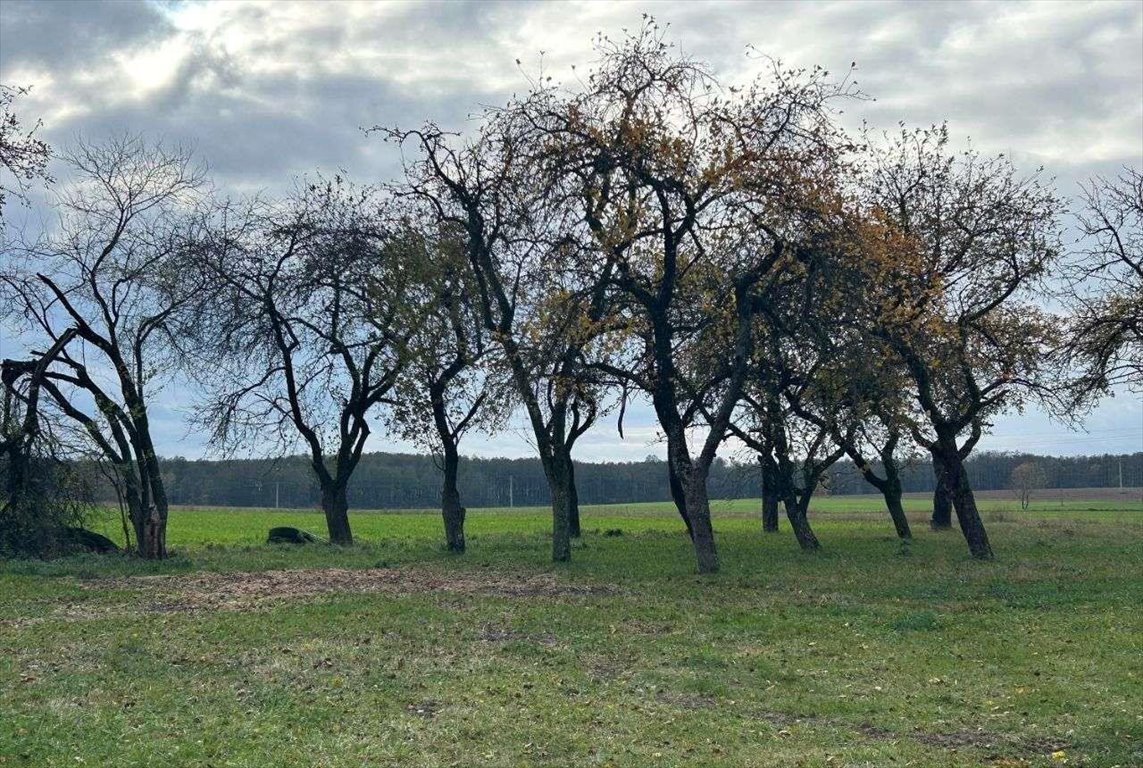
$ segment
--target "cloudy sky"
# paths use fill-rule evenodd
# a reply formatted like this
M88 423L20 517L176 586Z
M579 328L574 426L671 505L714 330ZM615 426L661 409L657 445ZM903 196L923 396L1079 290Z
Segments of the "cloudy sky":
M892 130L899 121L922 126L947 120L954 135L983 151L1009 153L1023 171L1043 166L1068 196L1079 180L1143 164L1143 3L1137 2L654 2L197 2L0 0L0 83L34 87L19 103L23 119L43 118L42 136L57 147L80 135L95 138L129 130L193 145L210 166L218 187L234 193L281 189L296 175L320 169L348 169L357 180L391 179L399 162L393 148L360 130L376 124L411 126L429 120L463 133L471 124L470 113L527 87L526 75L540 71L567 82L573 65L590 66L595 33L620 34L651 12L683 51L708 61L724 81L744 80L765 64L759 53L796 66L820 65L842 73L855 61L860 88L876 100L853 103L843 120ZM1073 434L1036 413L1002 418L983 448L1065 454L1143 450L1143 402L1126 392L1102 405L1088 421L1088 433ZM578 456L591 461L662 454L651 415L643 408L621 442L610 423L585 437ZM162 453L198 456L202 440L186 432L178 407L183 394L174 385L155 415ZM488 455L530 455L522 430L470 444L468 451ZM374 449L407 448L378 437ZM0 340L0 353L11 355L15 340Z

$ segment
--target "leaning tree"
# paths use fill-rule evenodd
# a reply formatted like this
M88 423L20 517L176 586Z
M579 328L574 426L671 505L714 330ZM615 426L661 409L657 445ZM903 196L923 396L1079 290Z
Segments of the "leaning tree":
M990 418L1006 410L1022 408L1030 398L1051 404L1058 377L1050 355L1058 334L1054 318L1037 305L1038 291L1057 265L1060 250L1059 201L1038 175L1022 178L1003 156L990 158L971 150L954 155L945 127L903 132L895 141L872 149L865 190L872 220L863 245L871 274L866 328L898 359L910 378L912 393L923 416L908 424L913 439L931 454L949 492L972 556L988 560L993 553L965 469L966 456Z
M176 326L204 292L188 266L188 243L195 238L196 209L205 200L206 174L187 151L150 144L138 137L123 136L102 144L80 142L61 156L69 171L69 184L59 190L55 204L60 220L36 242L9 251L2 280L13 299L8 309L23 322L24 338L55 350L39 380L39 408L49 407L82 428L99 453L108 460L123 490L140 556L165 558L168 503L159 460L152 436L150 413L156 391L173 375L182 352Z
M0 504L0 556L46 557L68 549L68 528L82 522L87 508L76 468L65 422L56 421L40 409L40 397L48 368L76 334L70 328L44 352L32 352L28 360L4 359L0 364L0 483L4 489ZM0 299L6 298L0 289Z

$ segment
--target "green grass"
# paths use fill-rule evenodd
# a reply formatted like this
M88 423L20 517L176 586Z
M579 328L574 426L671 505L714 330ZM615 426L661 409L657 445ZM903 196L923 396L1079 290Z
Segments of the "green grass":
M1050 502L1022 513L1014 501L983 501L998 560L975 563L956 532L930 533L923 525L924 500L910 500L917 539L903 547L873 499L836 498L816 503L812 519L826 549L810 556L798 551L789 532L759 534L754 502L718 502L714 510L723 568L717 576L697 577L681 524L664 504L585 508L585 534L568 565L548 563L547 514L542 510L471 510L465 557L443 553L439 517L426 513L356 513L354 548L267 546L260 543L271 525L294 524L322 534L321 516L311 512L262 510L174 510L168 538L177 555L159 565L119 557L0 563L0 766L520 766L955 766L1143 766L1143 506L1138 502Z
M172 510L167 537L172 547L199 547L212 544L262 544L269 528L280 525L295 526L325 535L324 517L316 510L281 510L250 508L207 508L189 507ZM1143 523L1143 501L1049 501L1024 512L1016 499L981 499L978 505L986 522L1061 520L1096 522ZM350 514L355 537L368 541L388 539L434 539L442 526L436 510L354 511ZM655 502L583 507L583 526L588 529L619 529L629 533L653 530L682 532L683 524L669 504ZM465 522L468 535L511 534L541 534L550 529L550 512L546 508L474 509ZM879 496L847 496L814 499L810 514L816 526L827 532L835 522L889 522ZM719 500L712 502L712 511L719 531L754 530L757 526L758 500ZM925 526L925 515L932 501L915 495L903 501L915 527ZM110 513L90 526L122 544L121 525Z

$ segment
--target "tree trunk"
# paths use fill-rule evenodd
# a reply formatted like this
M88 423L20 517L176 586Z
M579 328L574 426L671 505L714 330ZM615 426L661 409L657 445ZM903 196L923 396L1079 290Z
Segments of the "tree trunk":
M144 537L138 540L140 554L146 559L162 559L166 557L166 529L168 514L168 502L159 462L149 430L149 419L145 402L135 389L133 384L121 376L125 403L129 406L134 428L132 443L137 453L141 490L143 494L145 515L143 529Z
M779 500L777 494L772 492L765 493L762 500L762 512L763 532L768 533L775 533L779 532Z
M161 478L157 474L158 464L153 456L149 458L143 457L122 464L129 510L135 534L137 555L145 559L163 559L167 556L166 541L167 501Z
M165 529L165 523L157 507L152 504L143 510L142 518L137 537L139 555L146 559L162 559L166 557Z
M862 465L860 469L865 480L879 490L884 498L887 509L893 522L898 536L902 539L911 539L911 530L902 505L902 489L899 472L895 463L890 459L883 457L882 461L886 476L885 480L878 477L868 465Z
M572 477L570 468L571 462L570 456L553 444L551 460L543 462L551 494L552 506L552 559L556 562L565 562L571 560L571 542L570 507L572 499L569 490L569 481Z
M668 478L670 491L672 498L677 510L685 525L689 538L694 539L694 530L690 519L687 512L687 503L683 485L678 475L673 462L670 457L670 450L667 464L668 468Z
M135 543L135 551L138 556L144 558L148 557L145 541L147 534L147 523L148 511L139 494L136 486L132 483L125 489L125 500L127 512L134 535Z
M451 552L461 554L465 552L464 524L466 511L461 505L458 487L458 477L459 457L455 446L446 445L444 450L442 492L442 515L447 549Z
M719 563L711 519L705 472L696 467L691 469L689 476L683 482L687 513L691 528L691 535L699 573L716 573L719 569Z
M567 483L568 503L569 533L572 538L581 538L581 533L580 513L578 501L578 493L575 479L574 468L574 462L569 455L568 464L568 479Z
M764 533L777 533L779 529L779 495L777 489L773 469L762 466L762 525Z
M983 523L976 505L974 496L963 461L954 447L951 451L945 451L942 459L958 521L972 556L977 559L990 560L994 557Z
M707 484L709 468L692 461L687 451L684 431L679 428L667 431L669 476L676 505L686 524L694 549L699 573L714 573L720 569L711 520Z
M902 539L911 539L911 529L902 504L902 494L900 482L892 483L887 483L883 493L887 508L895 527L897 535Z
M124 485L123 493L135 538L135 550L139 557L146 559L160 559L166 556L165 537L165 525L157 509L149 500L149 496L146 492L147 484L146 478L139 478L136 473L140 464L132 462L124 462L120 467Z
M952 507L952 500L946 471L942 460L934 454L933 459L933 467L935 479L935 487L933 499L933 510L930 527L934 530L942 530L951 529Z
M130 524L130 517L124 497L121 485L121 479L113 479L112 484L116 494L118 506L120 514L120 519L124 541L124 550L128 551L132 549L132 527Z
M899 464L896 458L895 452L900 440L900 433L895 429L890 429L886 440L878 450L886 479L878 487L884 497L887 509L894 524L898 537L903 540L911 540L911 529L902 505L902 487ZM861 462L868 473L868 478L872 484L875 476L867 463Z
M801 549L805 551L814 551L820 549L820 544L809 523L807 514L809 501L809 494L802 502L792 495L787 495L784 501L787 516Z
M334 482L323 486L322 491L321 506L326 519L330 543L340 545L353 545L353 540L348 515L347 484Z

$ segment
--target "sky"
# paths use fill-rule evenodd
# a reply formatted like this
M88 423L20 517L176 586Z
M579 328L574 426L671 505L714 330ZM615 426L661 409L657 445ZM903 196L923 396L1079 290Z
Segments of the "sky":
M787 65L845 72L856 62L855 78L870 100L854 101L840 119L851 129L865 123L892 132L900 121L919 127L947 121L955 140L987 153L1007 153L1024 173L1042 166L1065 196L1075 195L1079 181L1143 165L1143 2L530 2L287 2L148 2L0 0L0 83L33 87L18 103L23 120L42 119L41 136L54 146L126 132L193 146L222 192L238 194L286 189L300 174L345 169L358 181L389 180L399 172L397 149L361 129L376 125L412 127L429 120L461 134L474 126L471 114L528 88L528 77L543 72L567 83L592 63L595 34L618 36L652 14L682 51L708 62L723 82L743 82L775 58ZM1036 411L1000 417L980 448L1062 455L1143 450L1143 404L1139 395L1123 392L1101 404L1086 420L1087 432L1073 432ZM629 411L622 441L611 418L581 439L576 458L592 461L637 459L666 453L648 407ZM187 431L184 416L190 395L174 381L163 392L151 416L160 453L199 457L206 449L202 437ZM532 456L523 426L495 436L469 439L462 452L478 455ZM372 450L417 450L378 434L369 445ZM20 343L0 337L0 355L11 356Z

